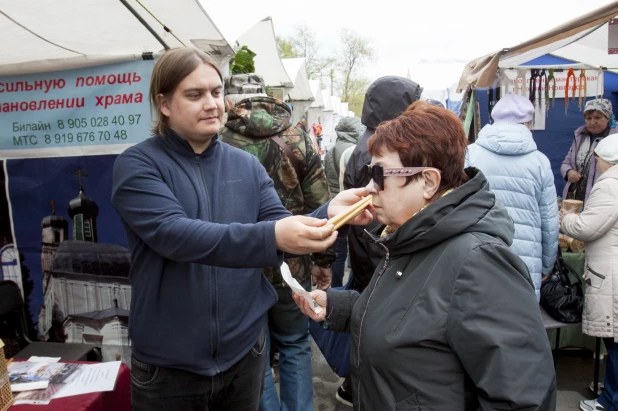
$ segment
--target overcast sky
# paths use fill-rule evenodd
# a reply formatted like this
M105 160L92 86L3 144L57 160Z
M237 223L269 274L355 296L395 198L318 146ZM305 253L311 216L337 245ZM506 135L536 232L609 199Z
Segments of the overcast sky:
M395 75L406 76L410 68L412 79L422 83L434 82L436 76L431 76L431 65L451 61L465 62L503 48L514 46L554 27L610 3L610 0L516 0L512 1L480 0L457 1L451 0L385 0L369 1L315 0L311 1L269 0L235 0L231 1L213 0L200 0L204 8L221 32L231 43L254 24L267 16L271 16L276 34L282 36L291 36L296 25L306 24L317 33L322 53L334 52L340 29L346 27L356 31L369 39L376 53L376 59L364 67L363 74L372 80L385 75ZM448 66L442 66L442 71L449 72ZM448 80L446 86L458 79Z

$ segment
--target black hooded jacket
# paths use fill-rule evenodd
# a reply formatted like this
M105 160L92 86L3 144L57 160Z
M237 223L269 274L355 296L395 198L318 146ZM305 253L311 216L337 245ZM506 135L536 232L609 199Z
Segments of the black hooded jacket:
M366 165L370 164L372 158L367 149L367 141L381 122L391 120L397 117L411 104L420 99L423 88L416 83L402 77L392 76L386 76L378 79L370 85L365 95L361 121L367 128L361 137L347 165L344 180L345 189L365 187L370 180L366 171ZM362 291L368 284L378 263L384 254L380 249L363 238L364 229L372 230L380 223L375 223L367 227L351 226L348 237L350 254L350 261L354 279L353 289Z
M526 264L508 248L513 239L514 227L507 211L495 198L484 176L477 169L466 169L471 180L430 205L406 222L391 235L381 239L374 237L375 243L384 249L385 256L365 292L328 290L327 322L331 330L351 332L350 358L355 410L400 410L455 411L497 410L554 411L556 406L556 381L551 352Z

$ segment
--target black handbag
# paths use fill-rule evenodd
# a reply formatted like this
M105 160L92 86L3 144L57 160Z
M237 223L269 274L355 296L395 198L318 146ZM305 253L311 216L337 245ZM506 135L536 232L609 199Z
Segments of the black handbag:
M560 253L559 254L552 273L550 277L542 283L541 290L540 304L551 317L558 321L566 323L576 323L581 322L582 318L583 300L583 294L582 285L579 276L571 266L565 262ZM578 282L572 284L569 277L569 273L572 273Z

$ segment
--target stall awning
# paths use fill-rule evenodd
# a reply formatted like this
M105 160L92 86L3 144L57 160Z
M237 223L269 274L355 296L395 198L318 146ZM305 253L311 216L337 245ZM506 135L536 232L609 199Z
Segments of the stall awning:
M220 63L227 62L233 54L233 50L197 0L177 0L173 2L162 0L124 0L133 11L151 27L155 34L151 33L120 0L21 0L4 2L0 11L0 31L5 40L0 48L0 75L24 74L70 68L85 67L140 58L143 52L159 52L165 49L163 43L171 48L184 46L198 48L208 53Z
M494 83L498 67L513 67L547 54L552 54L579 63L583 63L597 68L601 67L618 72L618 54L608 54L608 22L618 15L618 1L610 4L565 23L549 31L516 46L499 51L474 60L467 64L461 77L459 85L459 90L471 86L482 88L490 87Z

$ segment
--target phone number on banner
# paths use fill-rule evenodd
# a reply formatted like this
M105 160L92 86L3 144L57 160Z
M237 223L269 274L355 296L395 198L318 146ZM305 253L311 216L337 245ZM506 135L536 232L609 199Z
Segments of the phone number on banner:
M131 114L129 115L103 116L61 119L57 120L55 124L42 122L29 124L13 123L13 132L39 132L38 134L13 135L13 146L20 147L53 145L90 144L118 143L128 139L129 135L127 129L137 126L143 121L141 114Z

